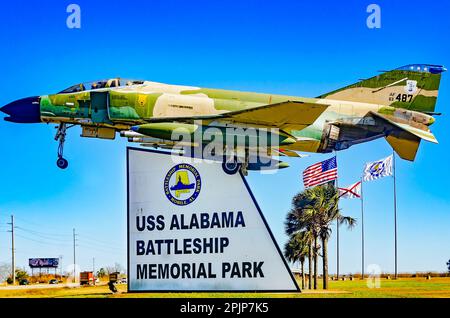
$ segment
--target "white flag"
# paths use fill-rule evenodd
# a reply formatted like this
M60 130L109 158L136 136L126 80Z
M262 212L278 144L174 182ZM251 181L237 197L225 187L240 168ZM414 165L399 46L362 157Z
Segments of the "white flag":
M346 198L350 199L357 198L361 198L361 182L359 181L355 183L350 185L347 187L343 188L339 188L339 197L342 198Z
M367 163L364 170L364 175L363 180L365 181L369 181L377 179L383 177L387 176L391 176L393 173L393 155L391 155L383 159L373 162Z

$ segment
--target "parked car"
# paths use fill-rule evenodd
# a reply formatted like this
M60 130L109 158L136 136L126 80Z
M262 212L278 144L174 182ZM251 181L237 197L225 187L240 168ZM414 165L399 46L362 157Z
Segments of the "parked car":
M121 278L120 281L121 284L127 284L127 278Z
M56 279L51 279L49 282L49 284L57 284L60 282Z
M22 279L19 281L19 285L29 285L29 281L26 279Z

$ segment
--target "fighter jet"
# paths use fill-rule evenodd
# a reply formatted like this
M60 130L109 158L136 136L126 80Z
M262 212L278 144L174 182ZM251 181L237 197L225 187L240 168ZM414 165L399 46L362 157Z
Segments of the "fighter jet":
M213 139L226 145L219 149L223 155L243 148L244 153L225 163L243 171L261 169L262 165L249 160L257 154L258 147L266 147L270 168L285 168L287 164L272 157L284 156L301 157L303 152L327 153L346 149L353 145L384 137L400 157L409 161L414 161L421 140L438 143L429 128L438 114L435 110L441 75L447 69L441 65L411 64L388 71L381 71L378 75L313 98L258 93L165 84L156 82L115 78L74 85L55 94L29 97L17 100L4 106L0 110L8 115L4 120L16 123L54 123L58 124L55 140L59 141L57 167L66 169L69 163L63 156L63 152L67 129L79 125L82 129L82 137L114 139L117 134L143 146L158 147L175 151L175 146L180 143L180 129L185 135L207 137L188 141L186 147L202 147ZM260 140L265 133L273 141L261 146ZM240 139L250 129L257 133Z

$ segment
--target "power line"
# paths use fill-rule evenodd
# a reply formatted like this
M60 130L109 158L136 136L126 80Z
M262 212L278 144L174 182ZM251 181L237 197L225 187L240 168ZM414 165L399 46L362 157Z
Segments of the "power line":
M69 234L51 233L47 232L43 232L30 229L17 226L17 228L19 228L25 231L26 231L42 235L49 236L67 237L68 237L72 236Z
M123 250L117 249L115 251L109 250L104 249L92 246L82 245L84 244L78 244L77 246L83 247L88 249L92 249L106 253L112 254L111 253L123 252Z
M95 245L107 248L117 249L116 248L121 245L119 244L109 243L97 242L97 241L85 238L84 235L82 238L79 234L80 240L81 240L89 244L91 244L95 243Z
M81 239L79 234L77 234L77 241L80 240L86 242L86 243L91 245L94 243L98 246L108 249L120 249L116 245L109 243L103 243L103 241L99 241L92 239L88 238L84 238L84 235ZM54 242L55 238L47 236L47 234L43 232L35 231L28 229L22 227L16 226L16 228L28 234L34 235L42 239L47 240L51 240L52 242L51 244L55 244ZM45 242L20 235L20 236L29 240L32 240L36 242L45 244L49 244L51 243ZM68 242L73 240L73 238L71 239L62 239L58 238L59 242L60 240ZM67 236L67 234L57 234L63 236Z
M111 241L99 240L98 237L95 237L81 233L82 236L89 240L90 240L101 243L106 244L111 244Z
M82 246L86 248L90 248L109 253L117 251L123 252L123 249L117 246L108 245L110 246L104 246L96 244L92 247L93 243L92 240L88 240L83 238L80 238L78 234L76 234L76 241L80 241L84 242L90 246L84 245L76 245L78 246ZM65 242L56 243L53 238L49 238L36 234L40 239L33 238L25 236L21 234L16 234L16 236L21 238L41 244L49 245L54 246L54 245L65 246L69 245L68 240L64 243ZM16 226L17 229L23 230L23 228ZM73 242L73 238L69 240ZM30 233L26 232L28 234L34 234Z
M81 242L82 244L77 245L82 247L95 249L101 251L103 251L111 253L121 252L125 249L121 248L117 247L118 248L108 247L98 246L92 245L87 242ZM89 244L90 245L84 245L83 243Z
M38 232L30 230L17 226L16 228L28 234L29 234L45 239L50 240L67 241L71 241L71 239L69 238L58 238L52 237L49 235L47 235L42 232Z
M98 239L97 235L93 235L89 233L84 231L80 232L77 231L77 237L81 236L78 233L79 233L88 240L92 241L98 244L108 245L113 246L115 246L115 244L110 242L103 241ZM39 231L28 228L20 227L23 230L43 236L50 236L48 237L55 236L65 237L69 238L73 235L68 234L56 233L52 233ZM30 221L22 218L17 218L25 222L30 224L34 224L38 226L43 227L43 226L48 227L48 225L46 225L39 223ZM59 237L58 240L60 240Z
M88 234L85 232L79 232L83 237L87 237L86 238L99 243L110 244L111 244L111 242L107 242L102 240L99 240L98 237L94 236L92 236Z
M45 225L30 221L20 217L18 219L30 225L23 227L14 225L14 229L17 229L21 233L14 233L15 236L25 240L48 246L55 246L68 247L71 240L73 245L73 254L74 264L76 264L77 256L77 252L76 247L80 246L87 249L92 249L107 255L121 254L125 252L125 246L122 247L121 244L116 244L109 241L99 240L96 236L98 235L93 235L86 232L82 232L81 238L74 228L72 234L65 234L61 233L61 229L51 232L42 231L43 228L47 229L49 225ZM14 246L14 253L26 254L35 253L36 251L31 252L20 249L17 251ZM0 224L1 227L6 229L3 231L0 228L0 232L12 232L6 230L10 224L6 223L5 225ZM76 280L76 269L74 265L74 277ZM39 230L33 228L40 225ZM81 241L81 244L76 243Z
M22 229L39 234L50 236L57 236L68 237L73 235L68 234L56 233L44 232L32 229L21 227ZM101 242L106 244L110 244L110 242L103 241L98 239L97 235L88 232L82 231L77 231L77 237L80 234L95 241L96 242ZM34 226L38 226L41 228L43 227L55 229L57 229L53 227L49 227L48 224L39 223L39 222L32 221L19 217L16 216L16 219L18 219L22 221L31 225L34 224ZM59 231L62 229L58 228L57 230Z
M47 242L43 241L32 238L27 237L20 234L16 234L17 237L20 237L27 240L37 242L35 243L50 245L54 246L55 245L59 245L68 246L69 243L65 243Z
M59 228L51 227L47 224L39 223L40 222L31 221L27 219L20 217L18 217L16 216L17 219L30 225L32 225L40 227L44 227L53 229L57 230L61 230Z

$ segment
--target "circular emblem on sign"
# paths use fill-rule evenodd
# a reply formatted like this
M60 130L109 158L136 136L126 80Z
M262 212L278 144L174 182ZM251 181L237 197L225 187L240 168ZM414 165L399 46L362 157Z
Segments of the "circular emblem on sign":
M169 170L164 179L164 191L167 198L175 205L184 206L193 202L199 195L201 188L201 180L200 175L196 168L188 164L182 163L176 165Z
M385 168L385 163L382 161L378 161L380 162L376 162L370 167L369 171L372 176L377 177L381 176Z

